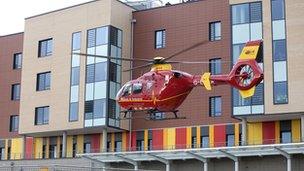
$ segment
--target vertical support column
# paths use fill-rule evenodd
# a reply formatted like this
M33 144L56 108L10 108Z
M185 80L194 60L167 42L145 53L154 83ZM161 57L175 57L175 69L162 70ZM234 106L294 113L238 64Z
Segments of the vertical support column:
M166 166L166 171L170 171L170 163L167 163Z
M136 165L138 164L134 165L134 170L138 170L138 165Z
M301 115L301 141L304 142L304 115Z
M66 131L63 132L62 145L62 158L66 158L67 144L67 135ZM60 148L59 146L58 148Z
M234 169L235 168L234 170L237 171L239 171L239 162L240 161L236 160L234 161L235 165Z
M21 153L21 159L25 159L26 155L26 135L22 135L22 144L21 151L22 155Z
M246 118L242 118L242 134L241 138L242 142L241 141L242 146L246 146L247 144L247 122Z
M107 131L105 127L103 130L103 134L102 135L103 137L102 142L103 140L102 144L103 148L102 146L102 152L106 152L107 150Z
M292 171L291 168L291 157L288 157L287 160L287 171Z
M202 171L208 171L208 162L206 161L207 162L203 162L204 170Z

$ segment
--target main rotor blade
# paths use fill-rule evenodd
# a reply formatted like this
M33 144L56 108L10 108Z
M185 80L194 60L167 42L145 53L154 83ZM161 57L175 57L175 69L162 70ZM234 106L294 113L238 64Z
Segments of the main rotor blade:
M178 64L209 64L214 63L218 63L220 62L205 61L168 61L165 63ZM231 63L231 61L222 61L219 63Z
M140 58L133 59L129 58L115 57L108 56L98 55L89 54L81 53L74 53L72 54L83 56L88 56L100 58L112 59L117 60L130 61L134 61L149 62L153 62L153 59L138 59Z
M153 63L149 63L147 64L138 66L125 70L122 71L125 72L126 72L138 69L146 68L147 67L151 67L149 66L153 65Z
M208 43L209 41L204 40L204 41L199 42L191 46L176 53L164 59L163 61L167 61L172 58L183 53L193 49L201 45Z

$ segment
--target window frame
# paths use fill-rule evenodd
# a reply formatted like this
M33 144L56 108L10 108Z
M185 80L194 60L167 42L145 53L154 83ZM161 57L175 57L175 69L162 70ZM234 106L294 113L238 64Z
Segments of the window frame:
M222 38L222 30L221 21L212 21L214 22L209 22L209 41L214 42L216 41L220 41ZM216 34L216 25L219 24L220 34L218 37ZM212 37L212 30L214 33L214 37Z
M166 29L161 29L157 30L153 33L155 34L154 37L155 39L154 44L154 48L157 49L161 49L166 47ZM157 37L157 33L161 32L159 33L161 33L161 44L157 44L158 40Z
M48 125L49 123L50 108L49 106L42 106L40 107L36 107L35 110L35 119L34 124L35 126L44 125ZM43 118L42 123L39 123L38 120L38 113L39 115L38 111L39 109L43 109L43 113L42 118ZM46 108L48 108L48 119L46 123L44 119L46 114L45 111Z
M11 115L10 118L10 122L9 131L12 132L18 132L19 128L19 115ZM16 119L17 119L17 121L13 120ZM16 122L13 122L14 121Z
M13 69L16 70L23 68L22 67L22 54L20 51L19 53L15 53L13 56ZM20 60L17 60L17 57L20 57L21 58L20 63L21 64L16 63Z
M222 74L222 63L221 58L213 58L209 60L209 72L213 75L217 75ZM216 66L218 60L219 62L220 69L219 67L219 73L216 72L215 73L212 72L213 70L212 66L216 67L213 69L216 71L216 69L217 71Z
M19 83L15 83L17 84L12 84L11 89L11 100L14 101L19 101L20 100L21 88L21 84ZM17 92L15 92L15 87L18 87L19 85L19 94L17 95L16 96Z
M38 58L41 58L51 56L53 53L53 38L46 38L48 39L39 40L38 43ZM45 50L45 55L43 55L41 54L42 50L42 43L43 43L46 42L46 46L44 50ZM48 45L50 41L51 43L51 50L49 54L48 52Z
M222 110L222 96L212 96L210 97L209 98L209 117L221 117L223 113ZM218 116L216 113L216 109L215 111L216 107L217 106L215 106L214 106L214 110L214 114L211 113L213 112L211 108L212 104L212 99L214 99L214 105L215 105L217 104L215 102L215 100L218 98L220 98L221 102L220 110L220 114Z
M51 88L51 71L47 71L47 72L38 73L36 77L36 91L41 91L50 90ZM40 80L40 78L39 80L40 76L40 75L44 75L44 86L43 86L41 90L39 85L41 84L39 84ZM46 79L45 79L47 74L49 74L49 77L50 83L48 87L46 87Z

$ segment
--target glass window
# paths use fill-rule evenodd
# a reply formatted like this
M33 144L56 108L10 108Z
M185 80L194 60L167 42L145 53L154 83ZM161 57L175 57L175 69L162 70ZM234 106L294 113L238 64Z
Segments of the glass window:
M286 59L286 40L276 40L274 41L273 42L273 55L274 61L285 61Z
M262 23L260 22L258 23L251 23L250 26L250 40L252 41L257 40L261 40L262 38Z
M192 145L192 148L197 148L197 137L196 136L192 136L191 140L192 144L191 142Z
M110 45L112 45L117 46L118 44L118 29L114 27L110 27Z
M249 4L241 4L239 5L233 5L232 8L232 24L238 24L249 23Z
M37 107L35 110L35 125L41 125L48 124L49 122L49 106L44 106L46 107Z
M5 160L5 148L0 148L0 160Z
M250 3L250 22L252 23L257 22L261 22L262 20L262 4L259 2L255 3Z
M95 65L93 64L89 65L87 65L86 68L86 83L93 83L94 82L95 70Z
M88 48L96 46L96 39L95 41L96 35L96 30L94 29L90 29L92 30L88 30L87 35L87 46Z
M74 85L79 85L79 79L80 75L79 77L80 71L80 67L73 67L72 70L71 79L71 83L72 87Z
M16 53L15 55L14 53L13 65L13 69L20 69L22 66L22 53Z
M273 40L278 40L285 39L285 20L277 20L273 21Z
M233 63L237 63L236 62L238 59L241 53L243 48L244 48L245 44L235 44L237 45L233 45Z
M101 46L96 46L96 55L107 56L108 56L108 45L99 45ZM96 58L96 63L103 62L107 62L107 58L97 57Z
M275 62L273 63L274 67L273 65L274 69L274 82L278 82L287 81L287 76L286 65L286 61L282 61L278 62Z
M97 82L95 83L94 92L94 99L101 99L106 98L106 96L107 88L106 90L107 84L106 86L107 82L105 81L101 81L103 82Z
M108 104L108 112L109 116L107 117L114 119L116 119L116 101L111 99L109 99Z
M79 67L80 65L80 56L78 55L73 54L72 57L72 67ZM78 53L81 51L76 51Z
M78 102L74 102L76 103L70 103L70 108L69 121L77 121L78 119Z
M264 85L265 84L261 83L260 84L256 86L256 89L254 94L251 99L252 100L251 104L252 102L252 105L263 105L264 103Z
M85 101L85 113L93 113L93 111L94 101L92 100L90 101Z
M72 86L71 89L70 102L78 102L79 92L79 86Z
M90 153L91 151L91 143L84 143L84 153Z
M52 39L48 39L39 41L39 45L38 49L39 47L38 53L38 57L43 57L47 56L52 55L53 39L51 38Z
M142 83L134 83L133 86L133 93L136 94L143 92L142 91Z
M212 59L208 61L210 62L209 65L209 70L212 75L214 75L221 74L222 70L221 72L222 68L221 70L221 59Z
M210 97L209 100L209 106L210 112L209 116L213 117L217 116L221 116L222 115L221 106L222 104L221 97Z
M115 141L115 152L121 152L122 150L122 141Z
M151 119L160 120L165 118L165 113L163 112L158 112L154 113L155 114L151 117L153 118Z
M116 64L112 62L110 62L110 69L109 70L110 74L109 72L110 81L116 82L120 82L117 80L117 66L118 68L117 64Z
M74 51L75 50L79 50L81 47L81 32L76 32L78 33L73 33L72 38L72 50Z
M97 28L96 31L96 46L104 44L107 44L108 42L108 27L99 27L101 28Z
M38 91L49 90L50 88L50 81L51 73L49 72L44 72L46 73L41 73L37 74L37 86L36 90Z
M99 100L94 100L94 118L104 118L106 113L105 100L106 99L101 99Z
M122 95L123 97L126 96L130 95L132 92L132 84L126 84L123 89Z
M229 134L226 136L227 142L226 146L230 147L235 145L235 135L233 134Z
M91 100L93 100L94 96L94 83L89 83L91 84L86 84L86 89L85 93L86 97L85 99L86 101Z
M285 18L285 7L284 0L273 0L271 1L272 15L272 20L280 20Z
M123 34L122 36L122 31L118 29L118 40L117 44L118 42L117 46L121 48L122 46L122 41L123 37L122 39Z
M159 31L155 31L155 48L157 49L161 48L165 48L166 40L166 30L157 30Z
M288 97L287 82L274 82L274 104L286 104L288 101Z
M10 132L17 132L18 131L19 123L19 116L17 115L13 115L15 116L10 116Z
M95 82L104 81L107 79L107 62L101 62L103 63L99 63L95 64Z
M289 131L282 131L281 134L281 143L291 143L292 141L291 132Z
M215 22L209 23L209 40L212 41L221 40L221 22L219 21L220 22Z
M136 147L138 151L144 151L144 140L137 140L136 143Z
M11 100L20 100L20 84L14 84L13 86L12 84L11 96Z
M202 136L201 139L201 147L204 148L208 148L209 146L209 136Z
M233 44L240 44L248 42L250 39L249 24L243 24L239 25L234 25L233 28Z
M233 105L234 107L243 106L247 106L251 105L251 98L242 98L239 92L240 91L234 88L233 89Z

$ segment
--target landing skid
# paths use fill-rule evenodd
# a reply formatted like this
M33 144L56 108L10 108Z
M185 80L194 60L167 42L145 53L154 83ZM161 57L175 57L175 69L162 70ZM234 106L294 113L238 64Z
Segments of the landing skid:
M122 114L123 112L123 117L118 119L122 120L137 119L143 119L153 121L173 120L178 119L186 119L186 117L184 116L178 116L178 110L172 111L167 111L149 110L132 110L129 110L125 111L121 111ZM132 114L136 112L147 112L147 117L142 118L136 117L128 117L128 115L129 114L131 113ZM173 117L167 117L165 113L172 113L174 114ZM130 116L132 116L133 115L129 115Z

